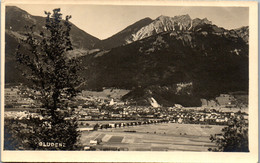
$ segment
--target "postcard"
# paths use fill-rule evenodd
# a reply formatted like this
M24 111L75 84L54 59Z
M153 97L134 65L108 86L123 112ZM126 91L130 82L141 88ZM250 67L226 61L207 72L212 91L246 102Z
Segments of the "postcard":
M145 0L137 1L99 0L59 1L7 0L2 2L1 11L1 93L1 154L3 162L183 162L257 162L258 156L258 34L257 2L235 1L161 1Z

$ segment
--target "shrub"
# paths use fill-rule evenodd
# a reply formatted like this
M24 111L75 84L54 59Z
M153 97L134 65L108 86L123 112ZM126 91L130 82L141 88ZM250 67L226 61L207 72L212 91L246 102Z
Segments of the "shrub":
M213 149L209 147L209 151L229 152L249 152L248 143L248 124L244 118L243 115L239 114L231 118L231 119L227 127L224 127L222 130L223 133L219 134L212 135L210 136L210 140L213 142L215 142L217 147Z

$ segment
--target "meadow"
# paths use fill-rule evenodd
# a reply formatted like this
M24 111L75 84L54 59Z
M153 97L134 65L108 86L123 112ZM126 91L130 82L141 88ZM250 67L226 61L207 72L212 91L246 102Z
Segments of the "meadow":
M221 129L225 126L209 125L186 124L166 123L161 124L155 124L136 126L125 127L117 128L103 129L96 131L86 131L82 132L81 143L85 146L90 146L90 140L100 140L103 142L96 146L96 150L115 149L134 151L208 151L208 148L214 148L215 144L210 141L209 138L211 134L221 133ZM128 132L130 131L136 131L134 132Z

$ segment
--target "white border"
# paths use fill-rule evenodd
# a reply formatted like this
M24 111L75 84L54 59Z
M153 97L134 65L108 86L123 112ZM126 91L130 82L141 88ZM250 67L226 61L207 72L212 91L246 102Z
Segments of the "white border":
M34 1L32 0L3 0L1 7L1 52L1 125L1 138L1 157L3 162L17 162L15 161L36 162L141 162L200 162L258 162L258 18L258 11L257 2L239 1L226 1L228 2L220 1L177 1L159 0L161 1L147 0L138 1L136 0L132 1L128 0L120 1L122 0L101 0L97 1L91 0L85 1L87 0L54 0L43 0ZM3 134L4 96L4 64L5 58L4 54L5 43L4 39L5 33L5 5L26 4L56 4L88 4L111 5L138 5L161 6L217 6L234 7L238 6L249 7L249 57L249 133L249 143L250 153L231 153L195 152L126 152L122 151L118 152L106 152L92 151L88 152L84 151L59 151L55 152L51 151L3 151Z

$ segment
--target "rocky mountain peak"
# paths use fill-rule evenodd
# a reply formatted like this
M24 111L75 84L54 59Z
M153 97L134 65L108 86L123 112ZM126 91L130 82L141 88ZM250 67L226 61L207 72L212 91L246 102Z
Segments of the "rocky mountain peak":
M176 19L174 20L180 22L191 21L191 17L187 14L185 15L174 16L173 19Z
M197 18L193 19L192 22L193 26L196 26L206 24L211 24L212 26L212 22L210 21L206 18L201 19Z
M157 34L162 32L171 31L177 31L188 30L191 28L192 20L188 14L187 15L183 15L172 17L162 15L156 18L153 22L146 26L145 26L138 31L134 34L133 35L132 40L128 40L129 43L135 41L148 37L152 35Z
M155 19L155 21L158 20L163 20L171 18L169 16L161 15Z
M245 28L240 29L228 30L213 24L211 21L206 18L197 18L193 19L187 14L185 15L178 15L173 17L169 16L161 15L153 20L147 17L138 21L135 23L127 27L121 31L114 35L104 40L102 40L95 45L96 48L107 50L120 46L129 44L161 33L174 32L180 33L186 32L190 33L191 32L202 32L205 36L209 33L217 33L220 35L227 35L231 36L239 37L243 38L248 43L248 30Z
M249 26L245 26L235 29L234 30L238 36L240 36L248 45L249 35Z

